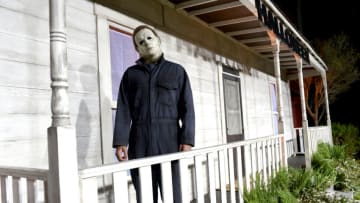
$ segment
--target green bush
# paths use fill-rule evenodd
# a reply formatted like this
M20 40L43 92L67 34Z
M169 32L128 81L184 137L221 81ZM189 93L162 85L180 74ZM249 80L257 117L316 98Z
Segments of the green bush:
M345 146L345 152L347 156L353 156L360 153L360 138L359 129L353 125L352 124L348 124L332 123L332 133L335 146L336 145L340 145Z
M271 178L267 186L265 184L263 180L259 174L256 175L256 180L254 181L254 185L251 191L247 191L245 186L244 197L245 202L250 203L297 203L297 200L288 189L288 185L289 179L287 171L283 169L278 172L276 176Z
M269 179L268 184L266 186L261 177L258 173L255 180L253 180L254 184L251 191L247 191L245 186L244 197L245 202L250 203L276 203L315 202L327 202L331 203L340 202L349 202L350 200L344 198L340 199L334 197L330 197L326 194L325 190L333 184L335 189L346 191L354 191L354 200L360 200L360 162L345 156L345 147L335 145L332 147L328 144L323 143L318 145L318 151L312 155L312 169L292 169L294 168L282 169L276 173L276 176Z

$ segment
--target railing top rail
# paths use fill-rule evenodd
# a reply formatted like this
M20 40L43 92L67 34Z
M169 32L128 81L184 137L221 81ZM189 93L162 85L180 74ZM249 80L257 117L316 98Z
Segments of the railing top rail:
M326 129L330 126L312 126L314 127L309 127L310 130L315 130Z
M3 176L4 176L23 177L28 179L37 180L41 180L46 181L48 178L48 170L44 169L25 168L20 167L16 167L0 166L0 175Z
M225 144L214 146L190 150L192 151L174 153L165 155L156 156L137 159L131 160L124 162L112 164L104 165L97 167L85 169L79 171L80 178L84 179L103 175L135 168L153 165L171 161L175 160L186 159L205 154L223 150L247 145L262 141L265 141L278 138L281 138L285 135L281 134L281 135L270 136L254 139L244 141L234 142L229 144Z

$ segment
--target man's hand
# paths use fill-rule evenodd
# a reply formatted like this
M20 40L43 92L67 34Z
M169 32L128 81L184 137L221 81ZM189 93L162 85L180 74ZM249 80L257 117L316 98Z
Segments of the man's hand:
M185 144L180 144L179 149L179 151L190 151L192 147L191 145Z
M120 161L124 161L128 159L128 153L127 146L117 146L116 151L116 153L115 153L118 160Z

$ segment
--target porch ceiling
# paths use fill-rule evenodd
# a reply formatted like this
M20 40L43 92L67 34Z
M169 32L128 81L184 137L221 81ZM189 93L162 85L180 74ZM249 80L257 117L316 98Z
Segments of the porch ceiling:
M222 32L228 36L236 40L240 43L248 47L255 52L272 61L273 57L271 41L268 32L272 32L268 27L258 20L256 7L246 0L167 0L173 4L175 9L182 10L192 17L197 18L205 23L209 26ZM294 79L297 78L297 69L295 57L295 52L285 43L281 41L280 48L280 64L282 69L286 72L286 76L290 79ZM304 71L311 70L312 75L317 73L312 65L307 61L303 60ZM311 75L309 74L304 74L304 77Z

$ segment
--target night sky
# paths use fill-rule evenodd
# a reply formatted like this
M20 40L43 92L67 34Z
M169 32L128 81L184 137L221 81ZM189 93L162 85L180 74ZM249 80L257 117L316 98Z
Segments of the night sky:
M300 4L302 20L302 33L310 43L315 39L325 40L336 34L344 33L350 36L350 41L356 49L360 52L360 2L347 0L343 1L308 0L299 0ZM332 122L338 122L346 124L351 123L355 125L360 129L360 97L359 93L360 89L360 81L353 84L350 90L340 95L339 99L330 105L330 114ZM298 7L298 0L272 0L273 3L278 6L293 24L299 29L297 9Z

